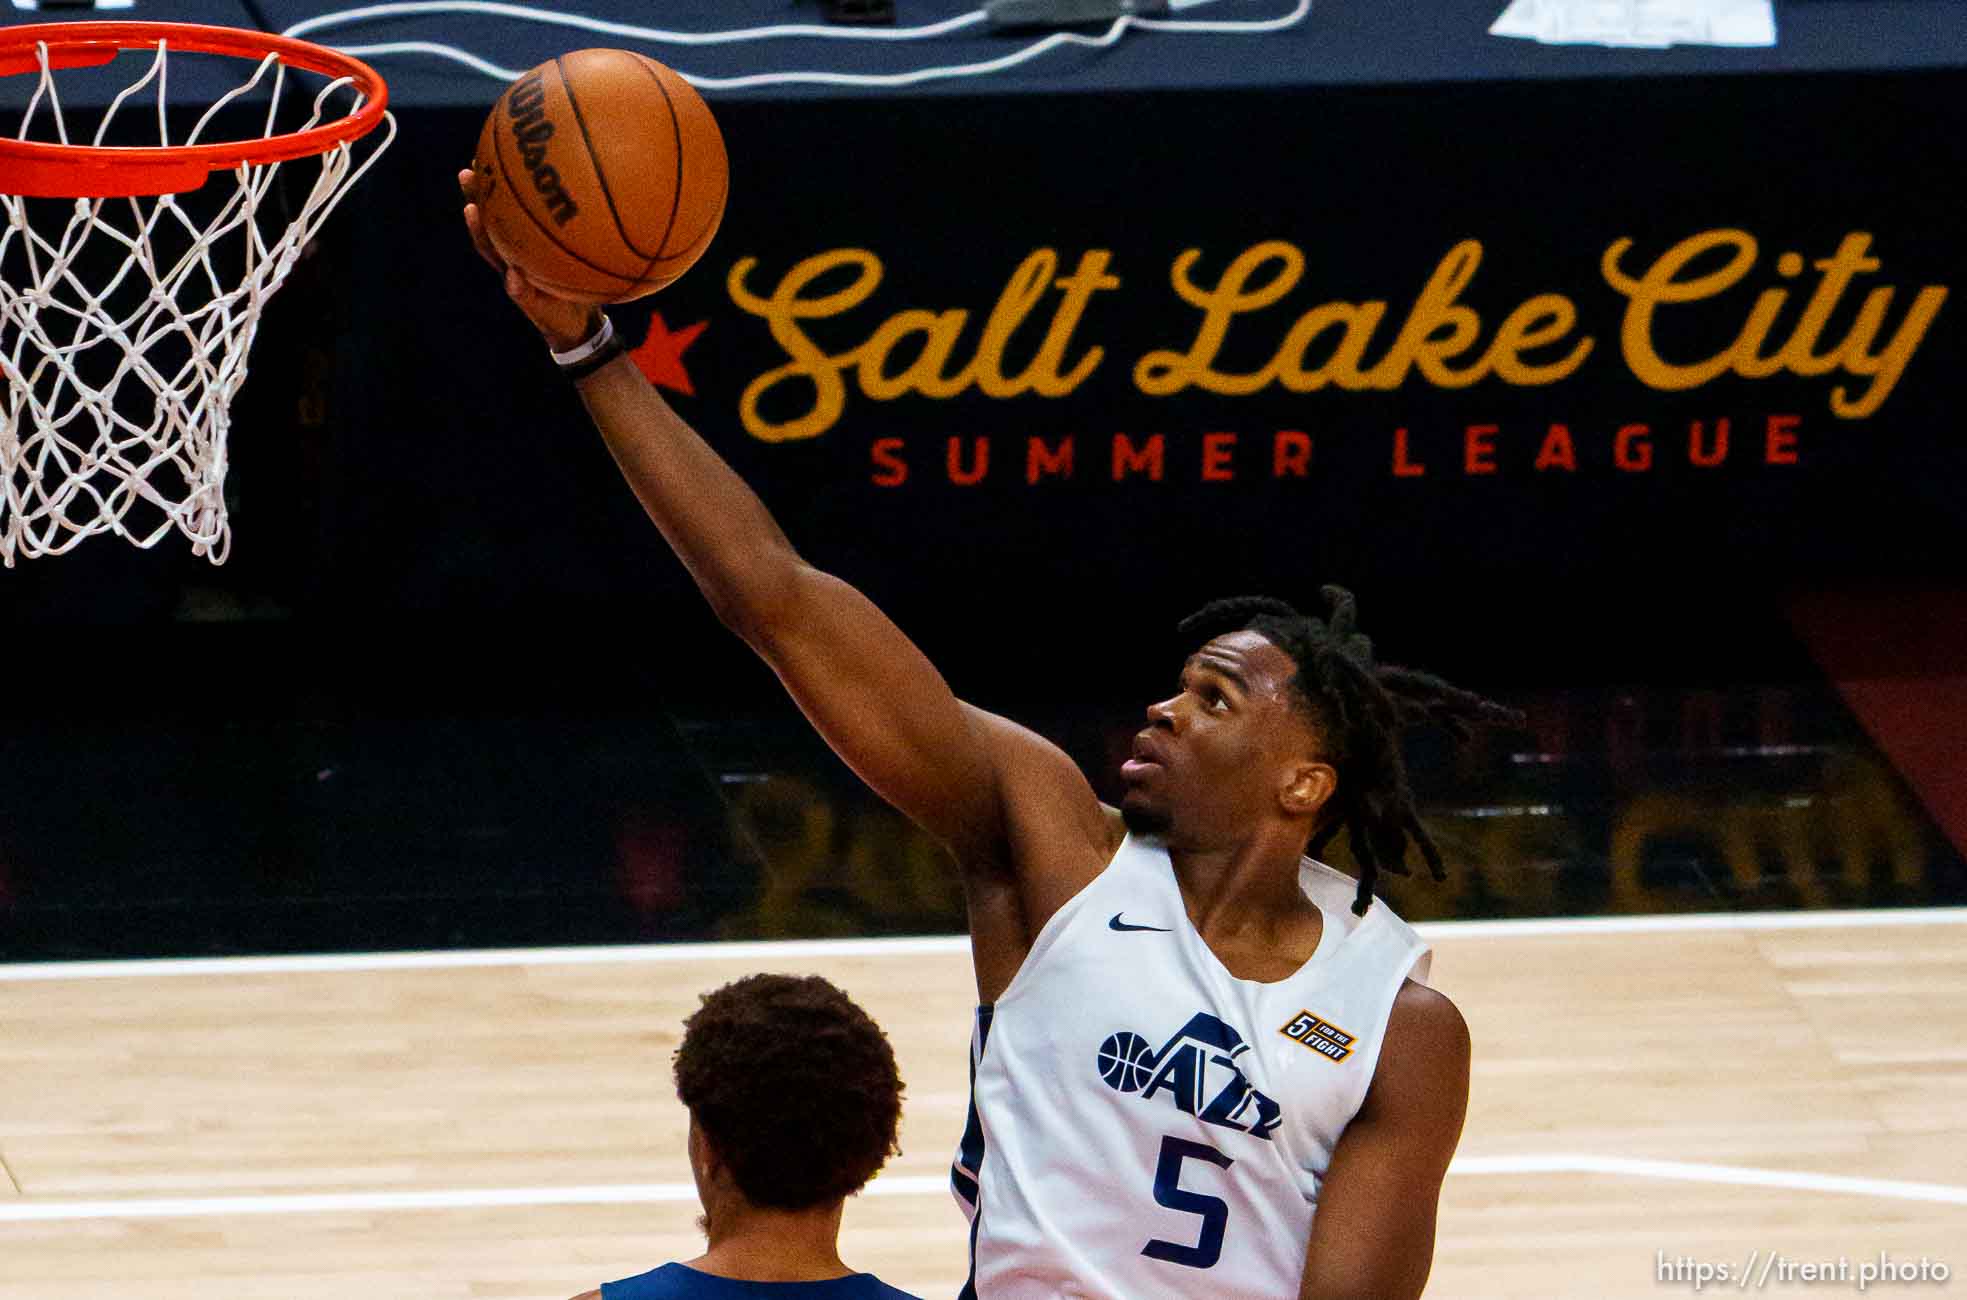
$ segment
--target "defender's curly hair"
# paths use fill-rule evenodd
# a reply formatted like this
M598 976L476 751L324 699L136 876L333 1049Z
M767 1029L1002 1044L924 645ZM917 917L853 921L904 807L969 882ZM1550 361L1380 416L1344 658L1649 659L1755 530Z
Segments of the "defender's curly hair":
M1194 645L1239 629L1256 631L1288 654L1297 666L1292 693L1322 734L1326 759L1338 772L1337 790L1308 846L1317 855L1343 828L1360 873L1353 912L1366 914L1380 870L1407 875L1406 850L1410 840L1418 845L1436 881L1446 879L1439 849L1418 816L1399 744L1403 730L1424 723L1439 724L1464 743L1479 725L1521 725L1523 714L1417 670L1376 664L1371 640L1359 632L1356 599L1344 587L1326 586L1320 590L1330 608L1326 619L1305 615L1283 600L1255 595L1214 601L1181 622L1178 631Z
M674 1067L678 1094L732 1173L742 1194L755 1205L796 1211L832 1203L861 1189L895 1152L904 1088L889 1041L880 1027L840 989L821 977L762 974L745 977L703 996L701 1008L686 1020Z

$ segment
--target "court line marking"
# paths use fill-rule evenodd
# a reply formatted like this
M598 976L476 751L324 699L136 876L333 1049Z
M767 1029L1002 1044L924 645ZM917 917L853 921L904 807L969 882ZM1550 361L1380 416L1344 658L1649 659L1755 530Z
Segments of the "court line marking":
M176 1198L55 1202L0 1202L0 1222L47 1221L356 1212L397 1210L520 1207L585 1204L638 1204L698 1201L694 1183L653 1183L521 1188L448 1189L423 1191L330 1193L241 1197ZM909 1196L948 1191L948 1176L896 1176L878 1179L860 1194L864 1196Z
M0 964L0 982L43 980L352 971L582 965L617 963L639 964L689 960L777 961L821 957L968 953L967 935L888 938L706 942L542 948L319 954L285 956L148 959Z
M0 983L74 979L179 977L183 976L642 963L705 959L753 962L777 962L823 957L955 954L969 951L967 935L884 938L708 942L542 948L22 963L0 964ZM1414 926L1427 939L1451 940L1544 936L1722 931L1771 931L1947 925L1967 925L1967 907L1791 912L1759 912L1420 922Z
M1802 930L1967 924L1967 906L1921 908L1661 914L1586 917L1416 922L1414 928L1426 938L1496 938L1550 935Z
M1449 1173L1473 1176L1539 1174L1596 1174L1690 1182L1824 1192L1967 1206L1967 1187L1944 1184L1817 1173L1803 1170L1766 1169L1651 1159L1562 1153L1558 1154L1457 1158L1451 1165Z
M65 1221L550 1206L554 1205L695 1202L698 1193L691 1182L520 1188L447 1189L426 1191L360 1192L260 1196L80 1201L0 1202L0 1222ZM1967 1206L1967 1187L1942 1184L1636 1158L1560 1153L1456 1158L1448 1171L1451 1176L1586 1174L1808 1191ZM948 1193L948 1176L880 1177L860 1194L872 1197L901 1197Z

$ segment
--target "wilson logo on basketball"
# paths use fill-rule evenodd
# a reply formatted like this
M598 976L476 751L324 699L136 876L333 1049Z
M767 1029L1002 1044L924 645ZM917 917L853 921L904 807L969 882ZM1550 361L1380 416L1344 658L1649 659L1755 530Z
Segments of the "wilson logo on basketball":
M1325 1058L1335 1062L1343 1062L1352 1054L1357 1044L1356 1037L1306 1010L1301 1010L1294 1018L1279 1030L1281 1034Z
M509 92L506 100L511 136L523 165L530 173L533 185L546 202L548 213L558 225L564 225L578 214L578 206L563 187L558 170L546 160L548 143L555 134L555 127L545 114L546 95L541 73L536 69L516 83Z

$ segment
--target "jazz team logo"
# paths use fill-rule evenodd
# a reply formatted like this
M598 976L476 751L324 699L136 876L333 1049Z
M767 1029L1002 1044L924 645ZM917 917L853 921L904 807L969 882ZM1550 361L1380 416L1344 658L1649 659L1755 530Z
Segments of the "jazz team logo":
M1114 1090L1150 1101L1164 1092L1177 1108L1209 1124L1248 1132L1267 1141L1282 1122L1280 1105L1253 1087L1235 1062L1250 1048L1237 1031L1208 1013L1197 1013L1157 1051L1144 1038L1128 1030L1109 1034L1100 1047L1096 1064L1102 1079Z
M1343 1062L1353 1053L1357 1040L1354 1036L1306 1010L1301 1010L1294 1018L1278 1031L1286 1037L1335 1062Z

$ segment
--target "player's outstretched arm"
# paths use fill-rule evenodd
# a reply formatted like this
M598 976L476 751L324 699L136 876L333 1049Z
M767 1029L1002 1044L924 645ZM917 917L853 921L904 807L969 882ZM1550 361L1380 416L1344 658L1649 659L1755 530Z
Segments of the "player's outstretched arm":
M1409 981L1396 998L1373 1082L1361 1109L1342 1134L1321 1187L1299 1300L1414 1300L1422 1294L1432 1265L1440 1190L1462 1129L1468 1098L1470 1043L1465 1021L1449 999L1432 989Z
M873 789L948 846L964 866L978 945L1023 941L1083 880L1056 869L1054 855L1090 865L1088 876L1104 865L1109 831L1088 783L1064 754L1031 732L960 703L921 651L857 589L804 563L754 492L668 405L627 358L619 358L579 382L580 396L641 503L721 619L767 661L826 740ZM557 351L570 349L589 337L599 320L595 310L544 294L502 263L485 238L475 205L466 205L466 221L482 255L504 275L507 293ZM1007 898L986 898L977 876L1000 877L1012 887ZM979 976L992 963L979 950ZM469 200L471 173L459 175ZM1013 967L1021 952L1002 954Z

